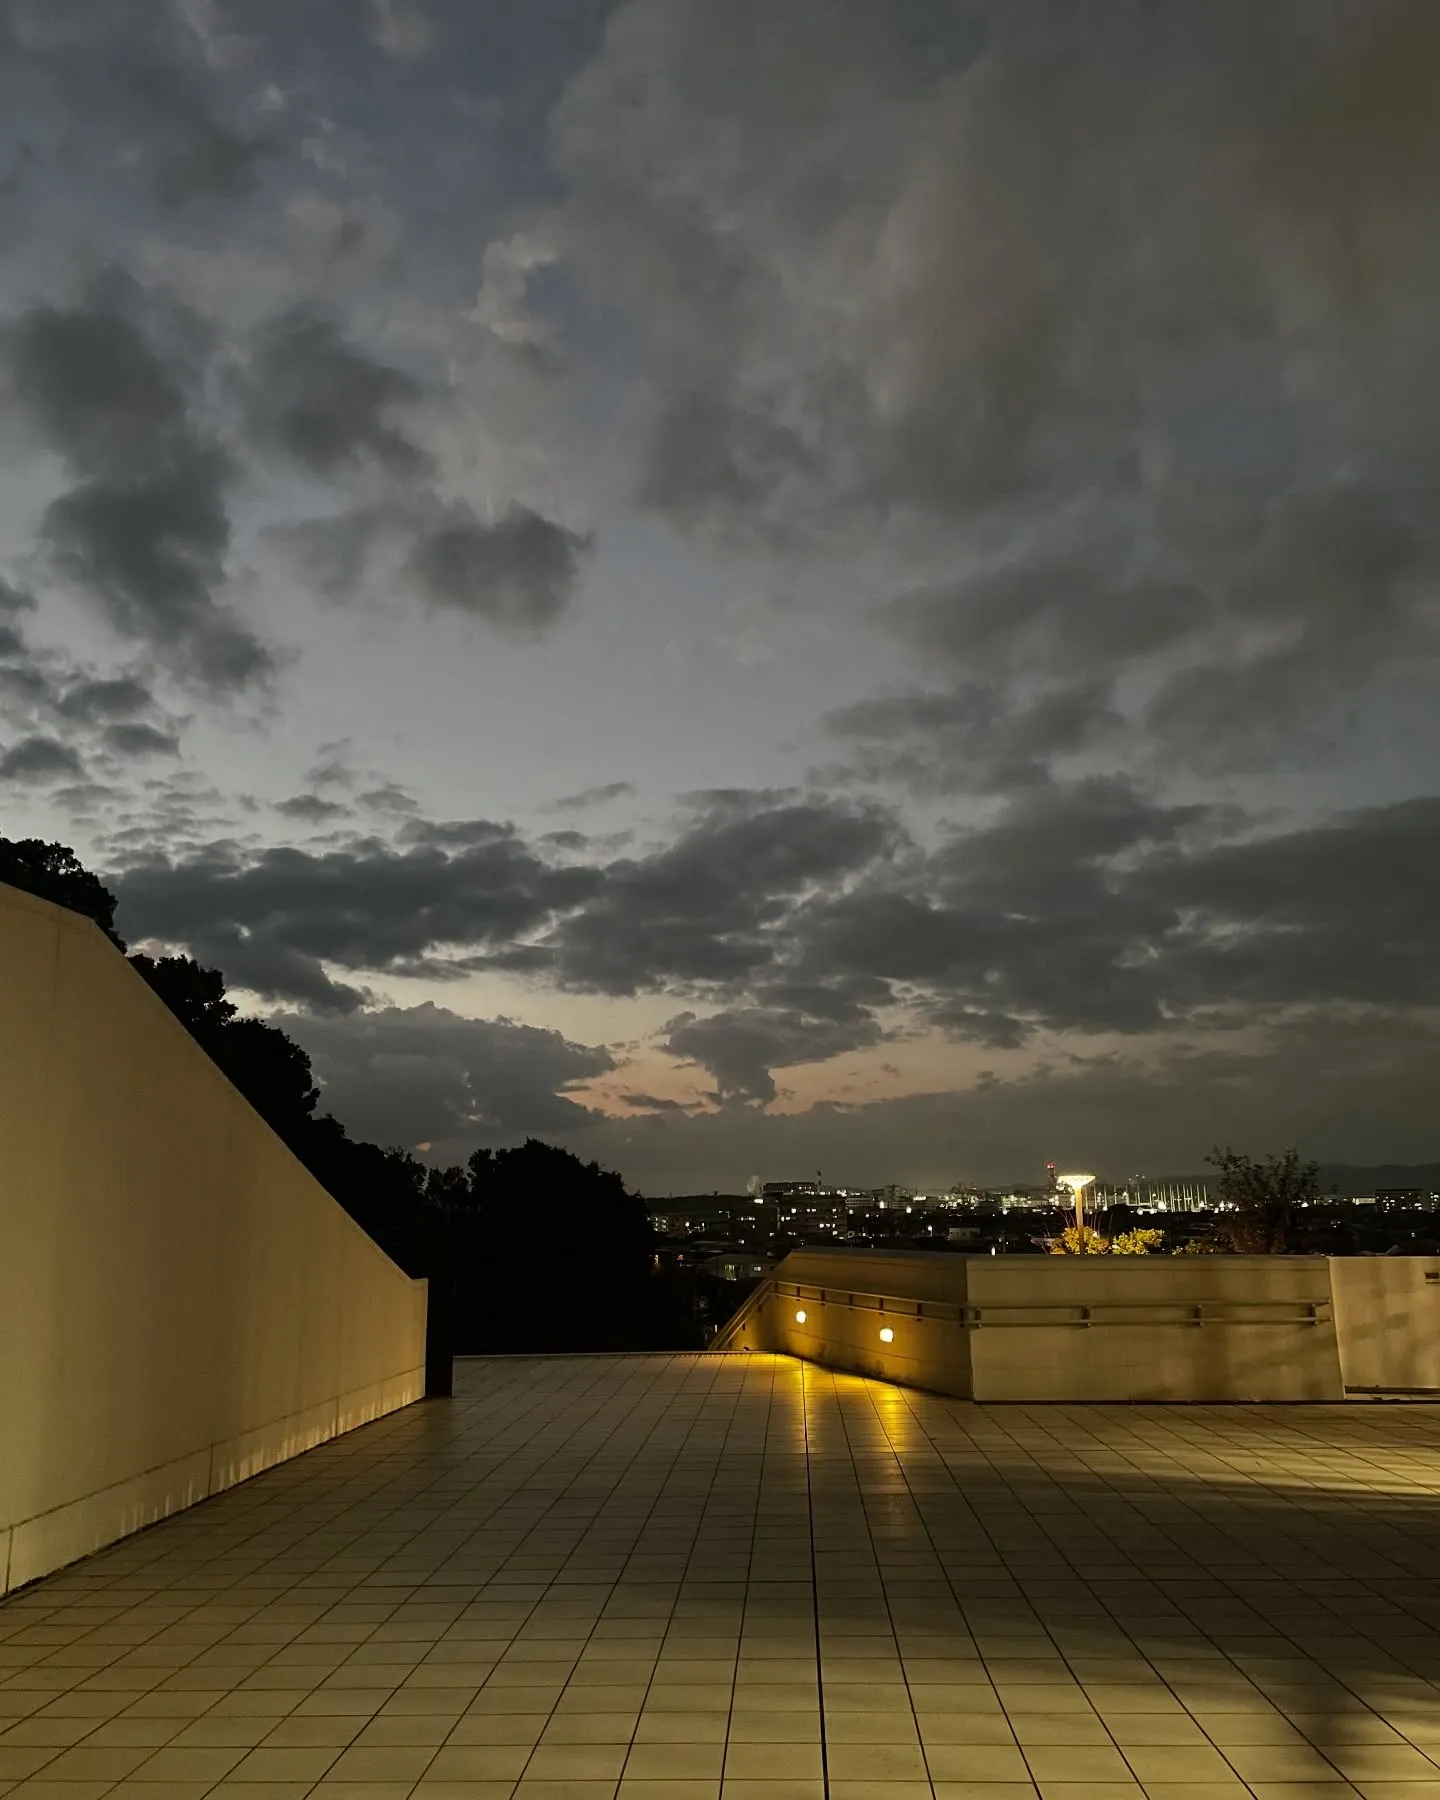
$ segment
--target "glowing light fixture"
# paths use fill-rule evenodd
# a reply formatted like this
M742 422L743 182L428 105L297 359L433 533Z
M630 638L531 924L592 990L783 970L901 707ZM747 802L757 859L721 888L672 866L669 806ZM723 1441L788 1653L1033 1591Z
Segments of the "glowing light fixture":
M807 1313L802 1309L795 1312L795 1323L803 1325L806 1321L807 1317Z
M1083 1191L1095 1182L1095 1175L1087 1173L1056 1174L1055 1179L1057 1186L1064 1187L1071 1192L1074 1204L1077 1228L1083 1231L1084 1224L1083 1207Z
M894 1334L893 1329L888 1326L881 1328L879 1335L882 1342L887 1344L893 1342Z

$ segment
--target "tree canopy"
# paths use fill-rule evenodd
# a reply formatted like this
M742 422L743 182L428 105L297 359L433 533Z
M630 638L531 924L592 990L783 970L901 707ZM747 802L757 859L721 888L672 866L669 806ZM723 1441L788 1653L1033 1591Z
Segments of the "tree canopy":
M1295 1148L1258 1159L1218 1146L1205 1160L1218 1171L1217 1198L1231 1213L1215 1233L1235 1252L1249 1254L1282 1254L1295 1248L1298 1224L1297 1212L1322 1200L1317 1164L1304 1162Z
M0 881L92 919L116 947L124 953L126 946L113 929L117 898L94 874L85 869L70 847L37 839L10 840L0 836Z

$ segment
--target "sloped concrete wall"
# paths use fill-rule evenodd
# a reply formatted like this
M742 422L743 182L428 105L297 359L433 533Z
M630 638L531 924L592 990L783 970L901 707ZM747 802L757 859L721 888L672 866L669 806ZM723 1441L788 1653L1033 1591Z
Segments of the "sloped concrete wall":
M1169 1258L972 1257L820 1249L794 1252L781 1263L736 1332L717 1338L717 1348L777 1350L853 1372L983 1401L1257 1401L1340 1400L1348 1391L1440 1391L1440 1258L1215 1257Z
M425 1284L406 1278L317 1184L92 923L0 884L0 1591L7 1591L350 1428L416 1400L424 1394Z

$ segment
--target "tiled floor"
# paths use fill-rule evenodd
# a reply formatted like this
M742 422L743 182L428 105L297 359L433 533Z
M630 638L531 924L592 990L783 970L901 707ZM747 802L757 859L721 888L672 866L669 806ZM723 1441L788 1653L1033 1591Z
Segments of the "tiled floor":
M416 1406L301 1458L0 1605L0 1788L9 1800L301 1800L643 1800L908 1800L913 1797L1191 1800L1440 1796L1440 1406L1270 1408L974 1407L767 1357L542 1358L462 1364L457 1400Z

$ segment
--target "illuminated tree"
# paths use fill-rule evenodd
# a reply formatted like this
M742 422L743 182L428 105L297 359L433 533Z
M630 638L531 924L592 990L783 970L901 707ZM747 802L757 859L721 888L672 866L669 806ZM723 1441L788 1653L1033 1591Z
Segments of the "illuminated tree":
M1148 1228L1134 1228L1116 1235L1110 1245L1110 1254L1137 1256L1150 1254L1160 1248L1164 1240L1164 1233L1158 1229Z

